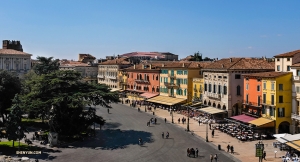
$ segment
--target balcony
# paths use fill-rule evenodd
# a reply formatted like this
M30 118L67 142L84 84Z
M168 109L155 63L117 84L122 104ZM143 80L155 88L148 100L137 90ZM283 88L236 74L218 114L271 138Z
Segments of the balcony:
M101 78L104 79L106 77L103 75L97 75L97 78Z
M108 78L113 80L117 80L117 76L105 76Z
M220 94L209 92L206 91L205 94L207 97L214 99L221 100L221 94Z
M139 79L135 79L135 82L139 84L148 84L151 83L147 80Z
M172 83L164 82L164 85L168 88L178 88L180 86L175 84L176 83Z
M294 78L292 78L296 81L299 81L300 80L300 76L294 76Z
M176 79L174 78L176 78L175 74L168 74L168 77Z
M258 102L259 103L255 102L249 102L249 100L247 101L248 100L243 100L243 103L242 104L251 106L256 107L262 107L262 101Z
M295 120L299 120L300 122L300 115L295 113L292 113L291 118Z
M242 110L243 115L244 114L246 114L253 117L261 117L261 111L262 113L261 109L248 109L248 107Z
M261 104L264 105L276 106L276 105L275 101L271 101L265 100L264 102L263 100Z
M198 92L196 88L192 89L195 91L193 92Z

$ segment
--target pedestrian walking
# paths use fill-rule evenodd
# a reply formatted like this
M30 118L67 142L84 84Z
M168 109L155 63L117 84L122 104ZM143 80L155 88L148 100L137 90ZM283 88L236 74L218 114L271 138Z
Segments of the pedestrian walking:
M230 145L228 143L227 147L227 151L228 153L230 149Z
M199 127L201 123L199 119L198 121L199 125Z
M234 149L233 144L230 148L231 152L231 154L234 154Z
M157 120L155 117L154 122L155 125L157 121Z
M263 154L263 159L266 160L266 151L264 151Z
M212 131L212 139L214 136L214 128Z
M109 115L109 108L107 108L107 111Z
M184 116L182 119L182 124L184 124Z
M198 157L198 156L199 151L197 147L196 149L196 157Z
M164 132L162 132L162 138L164 138Z
M167 120L165 117L165 124Z
M188 147L187 152L187 156L190 156L190 149Z
M213 159L214 157L211 153L210 155L210 161L213 162Z
M180 117L178 120L178 123L180 123Z
M218 158L217 154L214 155L215 162L217 162Z
M211 131L211 123L209 123L209 127Z

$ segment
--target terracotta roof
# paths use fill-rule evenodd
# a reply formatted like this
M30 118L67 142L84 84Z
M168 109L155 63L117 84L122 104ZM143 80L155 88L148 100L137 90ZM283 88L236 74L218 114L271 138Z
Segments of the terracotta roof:
M271 62L260 58L226 58L219 60L211 63L211 64L206 66L205 69L219 69L228 70L251 69L259 69L274 70L275 68L275 62Z
M259 73L255 73L247 74L243 74L243 76L246 76L244 77L249 76L255 77L268 78L274 78L288 74L292 74L292 72L263 72Z
M84 63L76 61L73 61L67 60L65 61L61 61L60 64L61 67L74 66L93 66L87 63Z
M137 57L143 56L155 58L154 57L162 58L166 56L163 55L159 52L130 52L132 53L128 53L120 55L120 56L125 57L125 56L130 57L139 56Z
M128 65L131 63L125 59L127 58L116 58L118 59L108 60L104 62L100 63L100 65Z
M300 54L300 50L296 50L294 51L288 52L281 54L276 55L274 56L275 58L280 57L292 57L297 54Z
M32 55L24 52L23 52L11 49L0 49L0 54L19 54L30 55Z
M296 63L291 66L292 67L300 67L300 63Z

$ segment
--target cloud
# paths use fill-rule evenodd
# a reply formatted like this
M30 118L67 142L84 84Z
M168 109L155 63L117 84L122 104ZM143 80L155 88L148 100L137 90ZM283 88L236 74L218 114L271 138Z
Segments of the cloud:
M246 47L249 49L250 49L254 48L251 46Z

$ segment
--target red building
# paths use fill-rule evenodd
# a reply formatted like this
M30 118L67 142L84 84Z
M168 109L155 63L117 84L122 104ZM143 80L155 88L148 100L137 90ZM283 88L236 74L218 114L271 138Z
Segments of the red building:
M148 99L153 97L159 95L159 90L160 82L159 77L160 79L160 67L163 65L160 63L140 63L142 64L137 64L128 68L124 69L124 72L127 76L127 81L126 86L127 96L132 96L130 97L134 99L132 100L137 100Z

